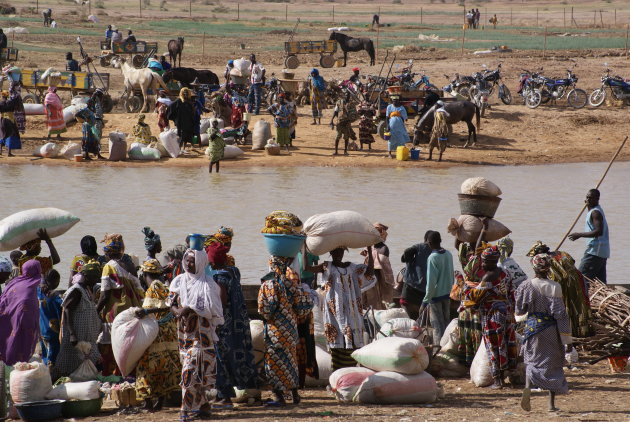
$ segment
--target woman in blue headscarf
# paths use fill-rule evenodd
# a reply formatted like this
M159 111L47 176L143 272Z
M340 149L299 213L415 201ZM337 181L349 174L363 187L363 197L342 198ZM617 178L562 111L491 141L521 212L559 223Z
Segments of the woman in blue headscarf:
M310 96L312 111L313 121L312 125L321 124L322 111L325 107L325 96L326 84L324 78L319 75L319 69L313 68L310 74L309 80L310 90Z

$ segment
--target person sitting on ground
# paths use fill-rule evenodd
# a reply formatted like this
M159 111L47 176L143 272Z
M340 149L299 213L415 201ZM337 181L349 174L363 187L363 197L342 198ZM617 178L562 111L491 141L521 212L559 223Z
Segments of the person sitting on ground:
M133 130L134 142L143 143L141 144L148 145L153 142L157 142L157 138L152 135L150 126L145 122L146 114L140 114L136 125L134 125Z
M38 288L37 294L40 306L39 308L40 322L40 342L41 354L43 363L50 366L54 366L60 347L59 337L60 331L62 308L62 298L56 290L60 282L60 274L55 269L51 269L44 277L41 284Z
M128 35L126 39L125 40L126 43L134 43L136 42L136 38L134 34L133 35L132 30L128 30Z
M218 173L220 169L220 162L224 156L225 142L219 130L218 124L218 120L214 119L212 122L212 126L207 131L208 135L209 147L210 151L209 156L210 161L209 168L209 173L212 173L213 166L216 166L216 172Z
M30 241L20 246L20 250L25 252L18 260L18 264L20 268L20 275L22 272L24 263L33 259L39 261L41 265L41 270L42 274L45 274L52 269L52 267L60 262L60 258L56 249L50 237L45 229L40 229L37 233L38 238ZM41 245L42 240L46 243L50 252L50 257L43 257L39 256L42 250Z
M161 55L159 61L164 71L170 70L172 67L164 55Z
M546 254L537 254L532 259L532 263L535 273L535 278L524 281L516 291L516 301L515 314L521 316L526 316L526 328L523 332L523 339L522 350L526 367L526 385L522 395L521 406L524 411L531 411L530 397L532 385L549 391L549 411L557 411L555 404L555 394L567 394L569 389L563 370L565 359L565 346L568 352L572 351L571 325L563 302L561 286L548 278L553 258Z

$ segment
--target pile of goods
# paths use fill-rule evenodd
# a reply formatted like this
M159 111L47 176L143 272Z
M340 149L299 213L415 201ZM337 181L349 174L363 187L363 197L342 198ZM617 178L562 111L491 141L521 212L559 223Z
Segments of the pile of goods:
M274 211L265 218L265 225L261 231L261 233L274 234L289 234L298 235L301 233L303 225L300 219L295 215L286 211Z
M305 236L301 233L302 229L302 221L295 215L286 211L274 211L265 218L265 225L261 231L264 237L266 246L269 253L274 256L294 258L304 245Z
M460 241L475 244L479 237L484 226L483 219L487 220L488 226L482 240L486 242L496 241L512 232L505 225L494 219L496 212L501 201L500 195L502 194L501 189L494 183L482 177L476 177L465 180L461 187L461 192L458 196L461 214L457 219L451 218L447 230Z
M576 345L580 345L583 351L595 357L589 363L593 364L608 357L612 372L623 372L630 355L630 296L597 280L588 280L589 286L589 296L592 312L591 324L595 334L589 337L576 339Z

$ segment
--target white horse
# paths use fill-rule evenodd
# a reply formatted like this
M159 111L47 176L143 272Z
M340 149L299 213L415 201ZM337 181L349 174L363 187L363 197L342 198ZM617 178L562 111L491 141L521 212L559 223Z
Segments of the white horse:
M144 112L150 110L150 104L148 101L148 91L150 89L156 92L158 85L168 91L168 87L160 75L147 68L137 69L127 63L125 59L119 56L115 56L111 59L111 63L114 68L120 68L124 77L124 83L125 89L121 98L129 98L133 93L133 89L140 89L142 93L144 102L141 110Z

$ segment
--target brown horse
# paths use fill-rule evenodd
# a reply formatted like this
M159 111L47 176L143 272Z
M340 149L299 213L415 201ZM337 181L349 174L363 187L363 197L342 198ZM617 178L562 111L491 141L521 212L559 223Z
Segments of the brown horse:
M169 60L173 66L176 66L177 57L179 56L179 62L178 67L181 67L181 57L184 46L184 38L179 36L177 40L169 40L168 45L169 56Z

